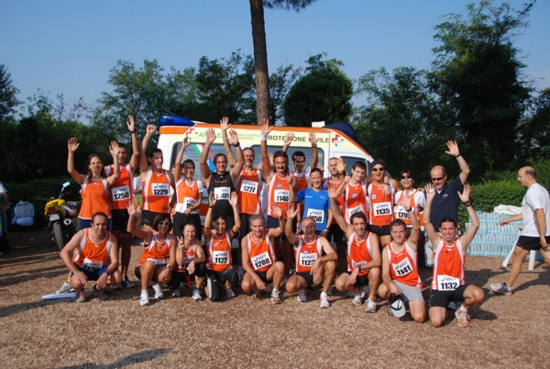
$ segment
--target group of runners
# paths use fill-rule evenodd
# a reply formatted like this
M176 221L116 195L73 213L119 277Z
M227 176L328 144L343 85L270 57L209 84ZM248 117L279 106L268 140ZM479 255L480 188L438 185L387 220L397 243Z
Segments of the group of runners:
M220 121L221 138L226 152L214 155L212 170L207 161L212 143L217 139L215 129L208 129L199 164L203 181L194 180L195 164L191 159L183 161L184 153L190 143L185 135L172 172L163 168L163 151L154 148L146 157L146 149L157 127L149 125L140 146L131 116L126 124L132 137L133 156L127 165L126 146L112 141L110 149L114 164L105 169L98 155L89 155L87 176L74 171L73 156L79 145L76 137L69 140L68 171L81 186L82 204L79 231L60 253L71 274L59 292L75 288L78 302L85 301L84 288L88 280L97 281L94 287L102 300L108 299L109 290L134 287L128 276L132 236L143 239L143 251L133 273L141 282L140 305L150 305L148 288L153 287L155 299L163 299L165 290L169 287L173 296L181 296L181 286L192 286L191 297L200 302L205 296L214 301L234 298L234 286L240 286L244 292L258 299L263 291L271 291L271 304L283 302L282 288L289 295L297 294L298 301L306 302L308 289L320 288L320 308L329 308L332 287L349 294L354 305L366 304L366 312L373 313L377 310L376 297L390 300L390 312L399 318L407 308L415 322L425 322L427 313L419 270L419 256L423 256L424 234L432 241L434 261L430 292L428 316L433 326L440 326L446 321L448 305L461 302L455 313L460 326L469 327L468 309L483 303L484 293L480 288L465 282L465 261L466 249L474 237L480 224L470 199L470 188L465 184L470 170L455 141L447 142L447 154L455 156L462 172L449 184L445 167L437 166L431 170L431 182L423 189L415 189L412 172L404 169L400 174L400 183L387 175L384 160L373 160L369 176L364 160L355 162L349 173L341 158L329 158L326 179L317 165L318 157L315 133L310 133L312 156L310 166L305 168L305 153L296 150L289 161L287 151L293 140L291 132L287 135L283 149L269 154L267 142L271 128L267 120L261 120L261 167L254 168L255 152L250 148L240 148L238 133L231 129L227 117ZM550 211L545 210L546 228L542 228L537 214L537 230L541 230L539 249L550 263L546 234L550 231ZM470 227L459 237L458 210L460 203L464 203L471 221ZM142 190L141 205L136 205L133 196L133 175L138 163ZM198 210L202 202L203 188L207 189L209 206L202 228ZM512 294L505 283L492 288L498 293ZM239 240L238 260L233 260L232 240ZM536 183L536 172L528 168L519 170ZM291 160L295 170L288 169ZM119 263L119 248L123 251Z

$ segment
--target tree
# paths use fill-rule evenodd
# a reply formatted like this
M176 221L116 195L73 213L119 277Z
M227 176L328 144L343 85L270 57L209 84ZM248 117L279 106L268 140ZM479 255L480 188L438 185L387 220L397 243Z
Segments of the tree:
M524 150L521 156L524 161L536 161L542 159L547 159L550 155L550 88L546 88L534 99L528 115L523 121L520 128L520 140L522 144L519 146Z
M391 173L398 173L404 169L412 170L418 179L429 175L429 168L438 162L441 151L437 137L454 137L453 127L438 124L440 113L437 96L430 91L428 80L428 72L410 67L398 67L390 74L383 68L371 71L358 80L356 93L367 97L367 105L359 108L354 116L354 120L359 139L375 158L381 158L385 160Z
M280 8L293 9L297 12L317 0L250 0L251 20L254 54L256 87L257 97L256 108L257 122L265 118L269 118L270 106L270 96L268 64L264 15L264 6L271 8Z
M13 84L10 74L4 64L0 64L0 122L7 120L15 111L16 106L20 104L20 102L16 96L19 91Z
M292 65L282 65L278 68L276 73L271 74L270 79L270 106L269 119L271 124L276 125L280 125L284 116L284 111L283 106L287 95L295 81L299 78L301 72L301 68L294 69Z
M511 9L509 3L493 6L491 1L482 1L477 8L475 4L468 5L468 19L464 20L460 15L449 14L448 20L436 26L437 34L433 37L443 44L433 50L436 56L430 78L432 88L440 96L442 103L448 106L447 124L456 124L460 133L470 146L476 148L477 154L468 158L472 172L481 174L484 170L503 169L515 164L517 157L517 149L516 142L518 123L524 108L524 103L529 96L530 90L521 78L521 71L524 67L519 58L519 50L513 46L513 38L529 25L526 20L534 2L524 4L522 9L518 11Z
M286 125L293 126L310 126L312 121L321 121L332 122L342 120L348 120L352 110L350 101L353 94L353 86L351 81L341 69L343 63L335 59L323 60L324 54L319 54L309 58L307 62L309 64L304 73L291 88L284 102L284 116Z
M254 107L254 68L252 56L242 54L239 50L232 53L230 58L226 60L225 58L210 60L204 55L200 60L198 70L195 77L197 102L193 112L193 118L199 120L207 122L218 122L221 117L228 116L233 123L250 124L256 121Z
M92 124L118 140L130 142L130 138L125 123L129 114L133 115L136 120L136 129L140 132L145 132L146 124L155 124L160 116L167 114L175 114L187 116L191 116L191 108L195 101L195 72L194 68L188 68L181 72L171 68L169 73L165 73L163 68L155 61L144 60L143 67L137 69L132 62L119 60L116 65L110 70L109 82L114 88L112 92L103 92L93 115Z

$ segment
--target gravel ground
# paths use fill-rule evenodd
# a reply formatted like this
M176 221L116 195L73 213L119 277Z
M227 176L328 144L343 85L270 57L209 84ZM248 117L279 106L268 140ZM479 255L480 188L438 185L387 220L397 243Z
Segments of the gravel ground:
M216 368L313 367L317 368L348 367L483 367L546 368L550 359L548 323L550 315L548 311L550 274L547 267L538 262L534 271L528 272L526 263L513 296L496 296L489 292L489 283L503 280L508 272L500 267L501 259L482 257L467 257L467 281L482 287L487 295L483 305L470 311L472 327L466 329L460 328L451 314L443 327L434 329L429 322L418 324L409 319L401 321L387 315L387 302L378 300L378 313L366 314L363 307L354 307L350 300L339 294L331 296L332 308L324 310L319 309L319 291L308 291L308 303L299 303L294 296L285 294L283 305L271 306L267 292L261 300L255 300L238 290L236 299L218 303L193 301L187 289L184 297L153 301L152 306L139 307L139 289L112 292L110 300L103 302L91 294L91 284L87 287L88 303L76 304L69 300L41 300L42 295L52 293L60 287L67 274L55 248L49 246L46 231L9 233L12 252L0 258L0 354L5 368L122 368L181 367ZM140 252L140 246L132 246L132 271ZM421 269L423 280L429 282L431 270ZM424 289L424 297L428 298L428 289Z

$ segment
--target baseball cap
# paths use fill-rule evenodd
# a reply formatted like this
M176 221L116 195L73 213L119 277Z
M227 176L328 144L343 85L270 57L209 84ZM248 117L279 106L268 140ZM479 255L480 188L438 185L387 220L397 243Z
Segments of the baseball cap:
M390 297L389 304L390 308L392 312L395 317L399 318L405 315L406 311L404 303L401 295L393 295Z

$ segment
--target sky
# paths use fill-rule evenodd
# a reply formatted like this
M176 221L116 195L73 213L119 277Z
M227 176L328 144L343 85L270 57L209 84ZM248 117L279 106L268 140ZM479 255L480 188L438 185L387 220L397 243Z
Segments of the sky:
M89 105L113 88L108 82L110 70L121 60L133 62L138 69L145 59L157 61L167 71L172 67L180 70L197 66L202 55L212 59L229 58L232 52L240 49L242 53L253 55L249 0L115 0L48 0L0 0L0 63L6 66L15 86L20 90L18 98L24 102L40 89L54 99L57 94L63 94L66 103L76 102L81 96ZM436 25L443 22L447 13L466 14L466 5L473 0L319 0L299 12L276 9L265 9L265 16L269 69L271 73L284 64L291 64L295 67L305 67L308 57L324 52L329 59L336 58L344 63L343 71L352 79L357 79L373 69L385 68L390 70L403 65L427 70L434 59L432 49L439 45L433 38ZM515 44L522 52L522 60L527 66L523 73L540 89L550 86L550 0L538 0L530 14L530 26L515 40ZM527 0L510 0L511 7L518 9ZM362 105L361 98L355 98L354 104Z

